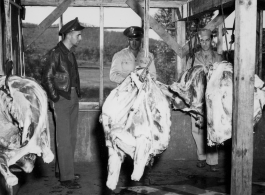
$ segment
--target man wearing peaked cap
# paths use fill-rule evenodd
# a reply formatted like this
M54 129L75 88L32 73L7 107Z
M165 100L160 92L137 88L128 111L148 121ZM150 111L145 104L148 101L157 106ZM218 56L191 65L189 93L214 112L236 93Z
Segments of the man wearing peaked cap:
M48 95L55 117L56 123L56 134L55 132L56 140L56 161L55 176L59 178L62 186L71 189L77 189L82 187L77 182L80 176L79 174L75 174L74 169L74 154L77 136L77 131L79 107L80 87L80 81L77 62L74 54L71 50L72 48L77 46L82 39L81 32L84 28L80 24L77 17L75 19L65 24L58 33L63 36L63 40L59 42L56 46L45 55L43 63L45 63L42 80L42 84Z
M80 25L80 24L77 17L75 19L70 21L61 28L59 32L59 35L65 35L70 32L73 31L80 31L84 29L84 27Z
M140 27L135 26L131 26L131 27L126 28L123 33L123 34L129 38L142 38L144 33L142 28Z
M128 39L128 47L123 49L115 54L114 55L112 59L112 63L110 71L110 80L115 83L120 84L131 72L135 70L136 66L139 65L143 67L146 65L137 63L137 59L138 53L140 56L142 49L142 40L144 33L143 29L140 27L136 26L132 26L127 28L126 28L123 33ZM153 79L156 79L156 70L154 62L154 60L152 60L151 64L148 69ZM152 59L154 59L153 54L149 52L149 56L150 55Z
M208 29L201 29L198 33L199 41L201 46L200 50L193 55L193 58L188 59L187 65L187 69L188 69L194 66L202 65L205 67L205 71L207 72L210 65L214 64L216 62L220 62L223 60L222 56L217 53L217 52L213 50L212 45L212 31ZM191 118L192 126L192 134L196 144L197 148L197 156L198 158L197 167L202 168L206 166L206 164L210 165L210 170L213 171L218 171L218 152L216 148L212 147L206 147L205 139L204 138L204 133L208 130L206 129L202 129L196 126L195 124L195 120L192 116Z

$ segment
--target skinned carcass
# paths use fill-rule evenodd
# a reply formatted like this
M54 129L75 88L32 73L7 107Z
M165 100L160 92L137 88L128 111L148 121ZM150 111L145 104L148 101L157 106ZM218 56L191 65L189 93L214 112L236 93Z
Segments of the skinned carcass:
M207 87L205 95L207 110L207 138L209 146L221 144L232 136L232 112L233 90L233 69L232 64L224 61L219 63L214 63L210 68L207 77ZM265 103L265 93L264 82L255 74L254 93L254 108L253 119L254 125L260 120L262 113L262 109Z
M201 128L204 124L205 104L206 77L206 71L204 66L202 65L197 65L184 72L180 78L178 82L175 82L171 85L168 87L171 89L170 93L172 93L176 95L173 102L173 108L179 110L181 110L190 114L196 119L196 125Z
M101 122L102 122L104 128L106 144L109 152L107 187L111 189L115 189L118 181L121 165L126 154L132 158L134 162L134 169L131 178L132 180L139 181L143 174L145 166L147 165L152 157L163 152L168 146L170 135L170 130L171 122L170 118L171 114L169 101L156 84L147 73L145 79L141 82L138 75L141 73L142 69L131 73L119 86L112 90L110 94L107 98L102 108Z
M18 182L18 178L9 171L9 166L13 165L17 165L26 172L31 172L34 166L36 155L40 156L42 155L44 162L49 163L55 158L50 148L50 139L48 117L48 106L47 95L40 85L32 79L15 76L1 76L0 79L0 154L0 171L5 179L8 186L15 186Z

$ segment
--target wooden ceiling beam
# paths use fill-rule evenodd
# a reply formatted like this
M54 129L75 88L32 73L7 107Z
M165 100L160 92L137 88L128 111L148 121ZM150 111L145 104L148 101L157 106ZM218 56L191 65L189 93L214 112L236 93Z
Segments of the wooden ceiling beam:
M128 5L124 2L126 2L126 0L74 0L70 5L70 7L98 7L102 6L107 7L127 7L128 9ZM175 8L180 6L186 3L188 1L186 0L150 0L150 7L153 8ZM24 6L57 6L64 0L21 0L21 4ZM142 7L144 6L144 0L134 0L138 2L139 2Z
M187 4L189 9L187 15L180 20L187 20L187 16L189 20L191 20L195 18L199 18L200 17L206 13L213 12L222 8L223 6L223 9L234 9L235 5L235 0L193 0ZM187 9L186 7L185 9Z

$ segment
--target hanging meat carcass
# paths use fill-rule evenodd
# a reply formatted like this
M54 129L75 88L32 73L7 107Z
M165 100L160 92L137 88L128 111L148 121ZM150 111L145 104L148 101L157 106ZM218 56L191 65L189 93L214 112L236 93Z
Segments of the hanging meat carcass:
M15 186L18 182L18 178L9 171L9 166L16 165L22 168L26 172L31 172L34 166L36 155L40 156L42 155L44 162L49 163L53 160L54 156L50 148L50 139L48 117L47 97L45 91L34 80L27 78L23 78L16 76L1 76L0 79L0 154L0 172L4 177L8 186Z
M171 85L168 87L173 91L167 91L176 95L176 97L174 100L173 104L173 108L187 112L191 114L196 120L196 125L201 128L204 124L205 104L206 77L206 71L203 65L197 65L184 72L180 78L178 82L175 82ZM184 102L185 104L182 103Z
M101 122L102 122L104 128L106 144L109 152L108 167L108 173L107 186L112 190L116 188L120 172L121 164L123 161L126 154L132 158L134 162L134 169L131 178L132 180L139 181L143 174L145 166L147 165L152 157L163 152L168 146L170 135L170 130L171 122L170 118L171 114L170 106L169 102L158 86L151 78L149 74L147 74L143 82L140 81L138 76L142 70L138 70L131 73L119 86L112 90L110 94L107 98L102 108Z
M233 89L233 68L231 63L225 62L221 62L219 63L214 63L211 67L208 73L207 78L207 87L205 95L206 102L207 108L207 135L208 145L210 146L223 143L226 140L231 138L232 128L232 111ZM254 125L260 120L262 113L262 109L265 103L265 93L264 82L255 74L254 93L254 108L253 119Z

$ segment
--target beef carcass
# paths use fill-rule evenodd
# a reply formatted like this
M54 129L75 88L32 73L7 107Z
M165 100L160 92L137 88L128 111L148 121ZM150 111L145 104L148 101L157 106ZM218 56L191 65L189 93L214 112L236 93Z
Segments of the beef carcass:
M224 61L219 63L215 63L211 66L207 76L207 87L205 95L207 110L207 138L209 146L216 145L220 144L227 140L231 138L232 130L232 112L233 90L233 69L232 64ZM262 109L265 103L265 93L264 82L255 74L254 95L254 111L253 115L254 119L254 125L260 120L262 113Z
M187 112L191 114L196 120L196 125L201 128L204 124L205 104L206 77L206 73L207 71L203 65L197 65L184 72L180 78L178 82L175 82L171 85L169 87L172 91L170 92L176 95L176 97L173 102L173 108ZM183 106L183 101L185 104L185 106Z
M34 166L36 155L40 156L42 155L44 162L48 163L53 160L54 156L50 148L50 139L48 117L48 106L46 93L39 84L32 79L15 76L1 76L0 79L0 136L0 172L4 177L8 186L15 186L18 182L18 178L9 171L9 166L16 165L22 168L26 172L31 172Z
M107 98L102 108L101 122L102 122L104 128L106 144L109 152L107 186L112 190L116 188L120 172L121 164L123 161L126 154L132 158L134 162L134 169L130 179L137 181L142 177L145 167L152 157L163 152L169 145L171 120L170 119L171 113L169 101L156 84L151 78L149 74L146 75L145 80L141 82L138 75L141 73L142 69L131 73L119 86L112 90L110 94Z

